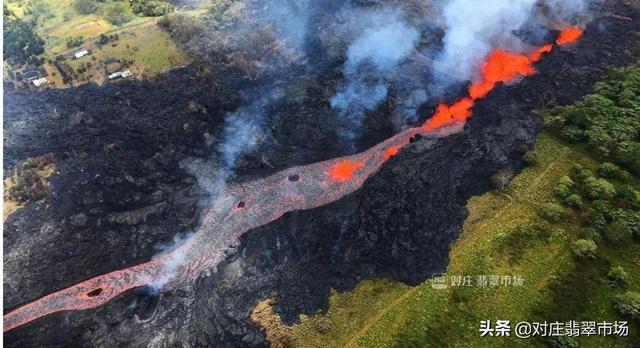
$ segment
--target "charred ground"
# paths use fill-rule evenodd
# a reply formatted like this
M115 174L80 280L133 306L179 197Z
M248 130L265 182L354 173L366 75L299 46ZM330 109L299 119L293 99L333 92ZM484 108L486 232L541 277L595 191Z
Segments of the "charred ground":
M247 233L218 269L174 291L156 295L147 289L129 292L99 309L82 312L54 314L4 335L9 346L58 345L134 345L173 346L185 341L193 345L266 345L262 329L248 319L256 302L277 293L276 311L291 323L300 314L326 309L329 289L350 290L359 279L383 276L414 284L446 268L449 244L458 234L466 214L465 206L468 197L490 190L490 176L504 167L521 168L523 154L533 142L542 122L531 110L572 102L588 92L609 67L631 65L640 55L639 24L605 16L591 22L582 40L575 46L554 51L537 65L539 73L513 86L501 86L474 107L474 115L461 133L439 140L419 140L401 152L357 192L325 207L287 214L282 219ZM9 309L92 276L148 260L162 243L170 243L176 233L195 228L202 196L195 180L178 165L186 157L206 157L212 153L203 133L216 134L225 113L240 106L235 91L251 89L253 82L211 73L193 66L167 74L152 82L127 82L102 87L86 86L72 90L48 91L28 95L5 89L5 169L24 158L53 152L59 174L51 177L48 197L18 210L5 223L5 308ZM338 62L323 67L324 73L310 74L303 97L274 108L272 143L259 154L241 159L240 180L286 167L341 155L339 142L331 127L314 110L327 102L326 88L332 87L339 76ZM394 132L386 116L390 106L383 105L366 119L370 127L359 147L364 148ZM630 10L620 6L615 13L631 15ZM291 71L292 75L307 71Z

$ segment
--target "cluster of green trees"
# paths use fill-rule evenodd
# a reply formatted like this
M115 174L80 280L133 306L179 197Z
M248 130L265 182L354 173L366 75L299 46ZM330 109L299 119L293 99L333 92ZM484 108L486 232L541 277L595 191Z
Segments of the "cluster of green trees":
M602 158L616 163L635 174L640 174L640 67L635 67L613 70L607 80L596 84L593 94L588 95L581 101L569 106L555 108L542 114L550 131L559 130L559 134L568 141L583 143L589 151L593 152Z
M164 0L137 0L133 3L132 8L133 12L139 15L144 16L152 17L161 16L173 12L175 8L173 5Z
M595 174L591 171L577 164L572 168L569 176L564 176L554 188L554 195L559 203L549 203L544 205L541 210L542 215L549 220L558 221L564 216L565 207L572 208L578 216L584 217L583 235L597 242L601 237L614 244L623 244L633 241L640 241L640 193L630 184L631 176L624 170L611 163L603 163L597 169Z
M45 61L39 57L44 51L44 42L33 29L33 25L20 19L4 5L3 10L4 29L3 34L3 60L8 60L13 64L28 64L40 65Z
M81 46L83 42L83 36L77 36L79 37L74 37L68 38L66 44L67 48L72 48Z
M120 25L131 21L134 17L126 2L121 0L75 0L73 6L76 11L81 14L99 14L103 16L111 23L115 25Z

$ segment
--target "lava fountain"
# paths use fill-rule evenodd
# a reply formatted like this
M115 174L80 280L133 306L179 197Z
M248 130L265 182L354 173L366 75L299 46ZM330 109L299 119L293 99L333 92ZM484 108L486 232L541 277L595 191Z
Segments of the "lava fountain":
M482 66L480 77L469 86L468 95L448 105L443 103L437 106L435 113L420 127L407 129L361 153L298 167L290 168L264 178L231 186L223 192L205 216L196 234L186 243L170 253L161 255L145 263L92 278L24 305L4 315L4 328L5 332L52 313L63 311L91 309L99 306L130 289L151 284L162 284L169 287L196 276L202 271L216 266L223 256L223 250L247 231L275 220L288 212L315 208L335 201L355 191L388 160L414 139L421 136L438 137L446 136L453 128L462 126L471 115L475 100L484 97L500 82L507 82L536 73L533 64L554 47L550 44L536 48L528 55L496 50L490 54ZM557 46L575 42L582 34L582 28L570 27L562 32L556 41Z

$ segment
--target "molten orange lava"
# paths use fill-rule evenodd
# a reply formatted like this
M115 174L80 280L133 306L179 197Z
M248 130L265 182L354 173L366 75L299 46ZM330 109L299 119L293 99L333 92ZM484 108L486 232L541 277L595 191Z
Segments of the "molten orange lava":
M361 168L364 164L364 162L356 162L346 159L338 162L332 166L328 169L328 173L331 178L337 181L345 181L350 179L353 175L355 171Z
M427 121L423 127L426 132L440 127L452 125L464 121L469 118L472 114L470 109L474 106L474 102L472 98L461 98L452 104L448 105L442 103L438 105L435 114Z
M562 31L556 42L559 45L565 45L575 43L582 35L584 31L584 30L578 27L574 26L566 28Z
M549 44L546 44L536 49L529 57L529 58L532 62L536 62L540 60L543 54L551 52L553 45Z
M386 160L396 155L400 149L400 146L393 146L385 150L385 151L383 155L384 160Z

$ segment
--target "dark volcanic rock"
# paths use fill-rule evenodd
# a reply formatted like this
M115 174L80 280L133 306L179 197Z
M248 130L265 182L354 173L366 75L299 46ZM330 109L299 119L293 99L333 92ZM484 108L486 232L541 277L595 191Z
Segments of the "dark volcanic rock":
M610 66L626 66L635 62L640 53L639 24L611 18L599 18L590 24L583 39L576 45L555 50L538 64L539 73L513 86L501 86L474 107L474 115L462 132L439 140L418 139L392 159L357 192L331 204L313 210L290 213L276 221L246 233L228 258L214 270L175 290L156 294L145 289L133 290L94 310L54 314L4 334L7 346L153 346L266 346L263 330L248 319L254 304L275 292L278 296L276 311L291 323L300 314L327 308L328 289L348 290L361 278L385 276L414 285L447 267L449 245L457 236L467 212L464 207L469 197L490 190L490 176L504 167L521 168L523 150L532 145L542 122L531 110L573 102L588 92ZM177 164L184 157L207 153L205 139L185 132L184 123L193 122L193 128L213 133L223 112L237 105L213 93L202 94L201 88L214 87L214 82L189 80L189 71L181 71L154 87L131 83L119 85L121 95L107 87L91 87L42 95L35 99L60 115L56 122L25 117L30 113L43 117L42 109L18 95L5 97L5 107L22 108L21 112L4 117L7 136L4 149L12 160L47 152L56 153L59 174L52 178L51 197L44 201L32 203L12 216L5 224L5 306L6 310L86 278L147 260L155 251L152 247L195 225L198 196L194 181ZM305 160L316 160L335 153L305 152ZM75 97L78 102L61 111L56 97L65 102ZM208 110L206 118L200 111L177 114L176 104L186 109ZM90 157L81 160L75 153L85 151ZM379 141L385 131L370 135Z

